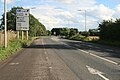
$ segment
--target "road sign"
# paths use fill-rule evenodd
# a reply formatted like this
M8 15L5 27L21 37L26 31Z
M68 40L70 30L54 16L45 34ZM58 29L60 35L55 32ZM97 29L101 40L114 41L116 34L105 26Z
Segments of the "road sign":
M24 31L29 30L29 9L17 9L16 12L16 30L20 30Z

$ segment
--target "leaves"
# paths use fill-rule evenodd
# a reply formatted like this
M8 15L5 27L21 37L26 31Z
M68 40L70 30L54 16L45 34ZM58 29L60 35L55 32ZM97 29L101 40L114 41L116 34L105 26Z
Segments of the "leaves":
M106 21L105 20L99 25L100 31L100 38L104 40L118 40L116 41L120 40L120 19L116 19L116 20L114 23L112 20Z
M35 36L46 35L46 30L45 26L41 23L31 14L30 13L29 19L30 17L30 23L29 21L30 26L29 35L31 36ZM11 30L16 31L16 9L24 9L21 7L14 7L9 11L7 13L7 30ZM4 25L4 16L3 14L2 21L1 25Z

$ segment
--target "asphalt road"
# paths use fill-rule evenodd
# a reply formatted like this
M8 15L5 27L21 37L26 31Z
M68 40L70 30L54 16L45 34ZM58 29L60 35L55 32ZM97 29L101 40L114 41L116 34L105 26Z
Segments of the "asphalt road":
M120 58L120 50L112 47L95 44L78 41L67 40L65 39L60 39L56 37L43 37L42 39L38 39L34 41L34 42L31 46L27 47L20 51L15 55L9 59L5 61L0 63L0 80L120 80L120 64L119 66Z

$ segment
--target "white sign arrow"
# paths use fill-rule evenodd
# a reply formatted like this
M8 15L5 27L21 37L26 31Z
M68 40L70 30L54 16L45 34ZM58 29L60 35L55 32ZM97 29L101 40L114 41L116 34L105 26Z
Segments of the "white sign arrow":
M90 67L91 66L86 65L86 66L88 70L91 74L95 74L99 76L105 80L111 80L102 75L104 74L104 73L100 71Z

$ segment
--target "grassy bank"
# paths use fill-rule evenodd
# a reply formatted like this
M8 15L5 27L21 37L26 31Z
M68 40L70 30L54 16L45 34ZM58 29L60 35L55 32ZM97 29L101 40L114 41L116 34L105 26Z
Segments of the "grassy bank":
M99 37L95 36L90 36L86 37L78 34L76 35L75 35L69 38L69 39L74 40L82 41L95 43L100 44L112 46L116 47L120 47L120 41L116 41L108 40L100 40Z
M88 37L80 35L81 34L77 34L73 36L68 39L74 40L87 41L95 41L99 40L99 37L95 36L88 36Z
M4 48L4 46L0 46L0 61L3 60L4 60L14 54L15 54L15 52L22 48L23 47L24 47L31 44L32 43L35 38L36 40L36 37L35 37L33 38L32 38L28 40L23 40L17 39L11 40L8 44L7 48Z

